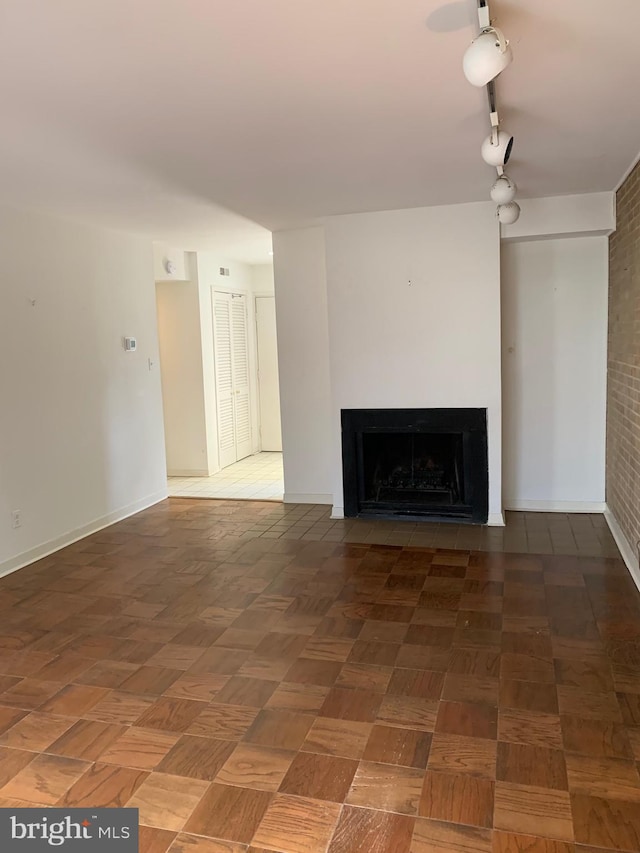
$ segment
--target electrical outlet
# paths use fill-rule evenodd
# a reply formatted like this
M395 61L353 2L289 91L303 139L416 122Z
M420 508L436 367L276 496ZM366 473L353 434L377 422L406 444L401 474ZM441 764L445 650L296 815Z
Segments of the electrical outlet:
M14 510L12 513L12 525L13 529L21 527L21 510Z

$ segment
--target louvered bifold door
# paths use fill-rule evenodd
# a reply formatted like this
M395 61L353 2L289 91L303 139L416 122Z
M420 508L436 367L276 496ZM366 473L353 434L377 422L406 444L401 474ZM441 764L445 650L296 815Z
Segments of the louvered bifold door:
M252 453L250 409L248 332L246 296L232 293L231 306L231 327L234 416L236 451L236 458L241 460Z
M219 462L221 469L237 461L236 443L235 410L233 381L232 352L232 302L230 294L215 292L213 304L214 341L217 415L218 429Z

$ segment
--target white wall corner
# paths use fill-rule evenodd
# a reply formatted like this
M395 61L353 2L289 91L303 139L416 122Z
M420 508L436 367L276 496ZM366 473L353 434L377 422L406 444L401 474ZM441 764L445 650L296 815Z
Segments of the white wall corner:
M334 504L332 507L330 519L344 519L344 506L339 506Z
M623 560L635 584L640 592L640 567L637 549L635 552L633 547L624 534L611 510L607 507L604 513L604 516L614 539L620 551Z
M504 527L505 525L505 521L504 516L502 512L498 512L496 513L489 513L487 521L487 526Z
M84 525L17 555L0 563L0 577L7 575L48 556L82 539L148 508L164 500L168 497L166 488L156 493L149 495L135 502Z

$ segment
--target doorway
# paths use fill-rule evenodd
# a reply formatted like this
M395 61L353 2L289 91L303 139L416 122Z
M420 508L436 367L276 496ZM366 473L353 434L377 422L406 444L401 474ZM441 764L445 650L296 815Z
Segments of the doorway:
M197 263L193 263L189 280L157 282L159 326L169 493L173 495L228 499L283 500L283 483L273 265L221 264L220 259L198 254Z
M254 295L212 290L212 299L216 393L220 471L207 477L169 477L169 491L172 496L242 500L283 501L283 472L275 304L275 296L268 294ZM255 452L255 442L251 441L251 424L256 422L259 439L259 452ZM251 310L253 306L255 338L247 332L252 326ZM246 444L246 431L253 447Z

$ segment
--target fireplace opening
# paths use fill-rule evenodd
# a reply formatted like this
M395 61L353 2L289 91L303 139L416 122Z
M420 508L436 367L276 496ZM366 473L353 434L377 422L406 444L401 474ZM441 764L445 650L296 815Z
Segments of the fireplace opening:
M461 434L443 434L363 433L363 445L364 507L392 508L398 503L408 510L420 510L423 504L454 506L467 510L464 499L463 451Z
M424 518L486 523L488 508L488 487L486 409L429 409L425 410L342 410L345 516Z

